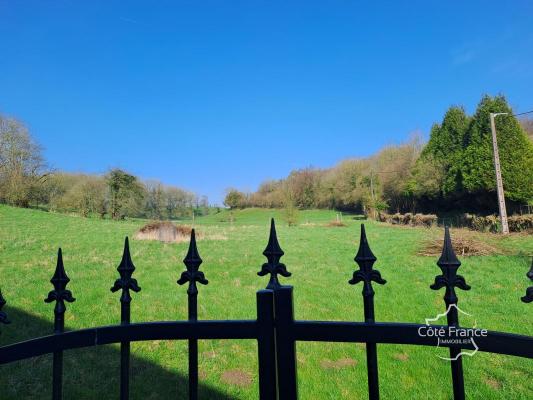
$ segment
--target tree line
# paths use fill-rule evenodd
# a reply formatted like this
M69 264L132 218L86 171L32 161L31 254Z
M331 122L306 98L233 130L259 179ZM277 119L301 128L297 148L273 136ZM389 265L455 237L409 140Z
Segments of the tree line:
M497 212L495 176L493 164L492 140L489 113L508 113L497 118L497 132L503 180L507 205L511 212L517 211L522 204L533 204L533 119L516 120L504 96L483 96L474 114L468 116L463 107L453 106L448 109L441 122L432 126L428 143L424 144L418 135L401 144L387 146L376 154L366 158L348 159L329 169L307 168L292 171L285 179L264 181L254 193L246 193L234 188L228 188L224 203L230 208L263 207L331 208L375 214L380 211L440 213L447 212L471 212L485 214Z
M155 180L143 181L128 172L115 168L102 175L76 174L54 171L50 168L42 154L42 149L30 134L27 128L20 121L0 115L0 202L21 207L40 207L53 211L77 213L83 216L97 215L117 219L128 217L143 217L155 219L173 219L191 215L193 212L197 215L208 212L208 200L205 196L199 197L193 193L175 186L165 185Z

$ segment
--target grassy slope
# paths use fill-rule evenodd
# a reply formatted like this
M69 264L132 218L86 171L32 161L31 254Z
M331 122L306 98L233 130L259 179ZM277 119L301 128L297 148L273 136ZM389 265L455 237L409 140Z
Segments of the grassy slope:
M13 321L13 325L1 327L0 345L49 333L54 307L42 301L51 288L49 280L53 272L57 247L62 245L66 269L72 281L69 286L77 300L68 306L66 325L71 329L116 323L119 319L119 295L108 291L117 276L116 267L120 259L124 235L132 235L144 221L103 221L0 206L0 286L9 303L6 309ZM286 254L283 260L294 275L282 281L295 287L295 314L298 319L362 320L361 288L346 284L355 267L353 262L360 222L345 216L346 228L327 228L322 225L335 217L330 211L309 211L300 213L300 221L310 224L289 228L279 222L278 232L281 245ZM235 224L220 221L227 219L226 212L197 219L198 230L225 236L227 240L203 240L198 243L209 285L199 289L199 317L205 319L255 318L255 292L266 285L266 279L255 275L265 258L261 254L267 241L269 216L280 217L274 210L252 210L237 211ZM387 281L385 286L375 285L377 320L421 322L443 310L442 292L428 289L438 271L434 258L415 256L419 243L429 235L441 235L440 230L401 228L366 222L369 241L378 261L375 266ZM524 276L528 266L527 254L533 254L533 237L514 236L498 240L499 245L516 254L465 258L460 271L472 288L470 292L459 291L460 306L475 317L462 318L466 326L476 324L484 328L533 335L533 316L530 306L519 301L529 283ZM181 261L188 245L133 241L131 247L141 292L133 295L132 321L186 319L186 289L175 284L183 268ZM298 343L300 392L303 399L365 398L367 392L364 346L343 344ZM449 364L435 357L436 349L410 346L380 345L379 351L382 398L421 398L448 399L451 395ZM203 398L226 397L248 399L257 398L257 377L256 344L249 341L201 341L200 346L200 363ZM158 341L133 344L133 363L132 398L147 399L183 395L186 364L186 343ZM466 387L470 397L526 399L533 391L533 365L531 360L486 354L464 359ZM118 346L66 352L65 398L114 398L118 390ZM42 398L38 390L49 390L50 356L0 367L0 387L6 388L2 398ZM221 377L228 369L252 376L252 385L240 386L225 383ZM351 359L338 369L334 361Z

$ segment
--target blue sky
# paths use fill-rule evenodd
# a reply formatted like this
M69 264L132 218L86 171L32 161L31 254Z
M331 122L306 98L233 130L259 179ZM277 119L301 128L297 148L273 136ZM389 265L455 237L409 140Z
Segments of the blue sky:
M439 120L448 106L461 103L472 113L482 94L504 93L516 112L533 109L533 2L445 1L376 2L336 1L153 1L149 2L87 1L0 1L0 112L24 120L45 150L46 157L56 169L101 173L110 167L119 166L146 179L156 178L209 196L211 202L220 202L227 186L253 191L263 179L284 177L294 168L331 166L343 158L369 155L385 144L401 142L417 129L426 135L432 123Z

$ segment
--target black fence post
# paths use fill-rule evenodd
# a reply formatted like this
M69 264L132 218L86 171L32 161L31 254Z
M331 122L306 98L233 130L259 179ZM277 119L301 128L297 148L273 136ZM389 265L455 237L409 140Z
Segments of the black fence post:
M263 276L270 274L270 278L267 288L274 291L275 340L278 394L280 400L297 399L297 383L296 366L295 343L292 333L294 318L293 312L292 291L292 286L281 286L278 278L278 274L287 277L291 276L286 267L280 260L284 253L278 242L274 219L272 217L268 242L263 254L267 259L267 262L263 264L258 275Z
M526 294L521 299L524 303L528 303L533 302L533 286L530 287L526 289ZM533 281L533 256L531 266L529 270L526 275L529 279Z
M298 399L297 386L296 343L294 339L293 331L294 325L293 296L293 290L292 286L282 286L274 291L275 313L277 364L279 391L279 400L293 400Z
M272 290L261 290L257 292L257 312L258 334L258 352L259 374L259 396L260 400L277 400L276 359L275 333L274 322L274 294Z
M203 272L199 271L199 267L203 261L198 253L195 236L195 230L192 229L188 252L183 261L186 266L186 271L183 272L180 278L177 282L180 286L189 281L189 286L187 291L188 297L188 317L189 321L197 321L197 299L198 291L196 282L206 285L208 282L205 278ZM195 400L198 398L198 343L197 339L189 339L188 343L189 379L189 400Z
M372 285L372 281L382 285L387 282L381 276L379 271L373 269L373 265L377 260L369 247L366 235L364 224L361 224L361 228L360 243L358 251L354 259L359 266L360 269L354 272L353 278L348 282L353 285L363 281L363 288L362 293L364 301L364 317L366 323L375 323L374 304L374 291ZM379 384L377 354L377 346L375 342L367 342L366 347L367 369L369 398L373 400L379 399Z
M130 325L130 306L132 298L129 291L139 292L141 290L136 280L132 278L135 267L132 261L129 248L129 241L126 236L122 259L117 269L121 277L115 281L114 285L110 290L114 293L122 288L122 294L120 299L121 305L121 325ZM129 385L130 363L130 341L122 341L120 350L121 354L120 379L120 399L125 400L129 399Z
M56 302L54 310L54 333L56 334L64 332L64 315L66 310L65 301L70 302L74 302L71 291L65 288L70 281L64 269L61 247L58 252L56 268L53 276L50 281L54 287L54 290L50 291L47 298L43 301L47 303ZM63 351L57 351L53 353L53 369L52 400L62 400L62 386L63 364Z
M434 291L444 287L446 288L444 299L447 310L447 320L448 326L459 327L459 322L457 308L458 297L455 292L455 287L465 290L470 290L470 287L462 276L457 274L457 270L461 264L457 258L453 248L449 231L449 227L445 227L445 235L442 253L437 263L442 271L442 275L436 276L434 284L430 286ZM464 400L465 396L464 379L460 347L450 347L450 353L454 400Z

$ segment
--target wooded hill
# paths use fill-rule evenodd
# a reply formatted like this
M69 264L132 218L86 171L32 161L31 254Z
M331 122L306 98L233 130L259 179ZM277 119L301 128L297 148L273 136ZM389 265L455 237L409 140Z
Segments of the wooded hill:
M94 214L102 217L108 216L114 219L121 219L125 217L143 217L155 219L172 219L184 216L190 216L193 211L197 215L205 213L208 207L207 197L199 197L188 191L174 186L164 185L158 181L141 181L138 177L119 169L112 169L102 175L76 174L54 171L48 164L42 154L42 150L22 123L14 119L0 116L0 202L21 207L39 207L52 211L71 212L86 216Z
M473 115L467 115L463 107L453 106L447 110L441 122L433 125L428 143L424 145L419 137L415 137L400 145L385 147L375 155L365 158L348 159L329 169L308 168L292 171L287 178L263 182L255 193L244 193L234 189L229 189L224 203L230 207L243 207L252 206L263 207L332 208L355 211L422 212L431 213L454 212L473 212L483 214L491 214L497 212L495 176L489 113L509 113L504 116L498 116L496 124L505 194L510 213L517 211L521 205L533 202L533 120L516 120L504 96L484 96Z

